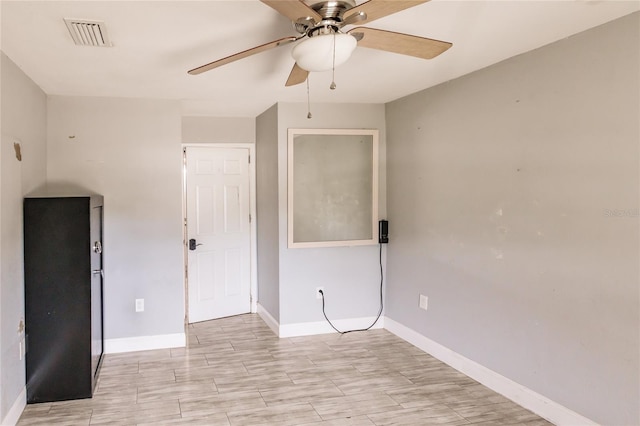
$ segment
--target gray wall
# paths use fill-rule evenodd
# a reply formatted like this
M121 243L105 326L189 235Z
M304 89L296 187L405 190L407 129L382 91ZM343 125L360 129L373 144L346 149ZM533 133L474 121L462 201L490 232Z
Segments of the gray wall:
M377 246L287 249L287 128L371 128L380 130L380 166L379 214L382 219L386 214L386 173L385 169L386 135L384 104L311 104L313 119L307 119L307 105L302 103L279 103L277 112L278 156L280 291L280 324L291 324L324 320L320 303L315 294L316 287L324 286L327 303L327 315L332 319L344 319L376 316L379 305L379 271Z
M255 143L256 123L254 118L235 117L225 118L198 116L186 116L182 118L182 143Z
M23 230L22 219L23 196L44 183L46 175L46 96L42 90L19 69L4 53L0 53L1 69L1 137L0 168L1 174L0 203L1 207L0 290L0 424L3 420L25 386L25 369L24 360L19 360L19 344L22 336L18 331L19 321L24 318ZM22 153L22 161L17 161L13 145L20 142Z
M48 102L48 143L47 176L49 182L72 182L104 195L105 205L104 243L105 269L105 339L184 333L184 292L183 275L181 115L179 103L169 101L51 96ZM135 313L135 298L145 298L145 312Z
M279 280L279 234L278 219L279 215L278 206L278 141L277 122L278 106L274 105L256 118L256 175L257 231L258 257L257 261L258 287L258 302L278 322L280 318L280 312L279 295L280 291Z
M387 105L389 215L391 235L388 264L387 316L447 347L599 423L614 425L639 424L639 224L639 13L624 18ZM429 311L418 309L419 293L429 296Z

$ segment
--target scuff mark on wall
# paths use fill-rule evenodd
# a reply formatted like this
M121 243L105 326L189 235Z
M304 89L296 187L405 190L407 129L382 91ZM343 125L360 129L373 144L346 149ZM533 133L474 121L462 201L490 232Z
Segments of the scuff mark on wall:
M497 229L498 232L502 234L508 234L510 229L506 226L498 226Z
M21 147L20 143L15 143L13 144L14 148L16 157L18 161L22 161Z
M502 250L492 248L491 251L497 260L502 260L504 257Z

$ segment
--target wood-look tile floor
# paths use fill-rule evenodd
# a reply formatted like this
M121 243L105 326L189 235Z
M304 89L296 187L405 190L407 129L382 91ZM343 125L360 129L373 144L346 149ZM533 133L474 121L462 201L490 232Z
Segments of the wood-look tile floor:
M278 339L257 315L250 314L189 325L188 348L181 348L106 355L94 397L90 399L28 405L17 425L175 425L331 425L550 425L546 421L382 329L364 332Z

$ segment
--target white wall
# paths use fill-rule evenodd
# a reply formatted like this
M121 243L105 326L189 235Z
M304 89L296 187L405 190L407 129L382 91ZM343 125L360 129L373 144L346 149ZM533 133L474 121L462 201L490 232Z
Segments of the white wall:
M307 119L307 105L299 103L278 103L278 138L279 246L280 324L293 324L309 322L324 321L320 302L316 297L315 290L319 285L324 287L329 319L350 319L376 316L379 306L379 295L380 271L377 245L350 247L287 249L287 128L359 128L380 129L379 196L379 217L384 218L386 214L386 133L384 104L312 104L313 119Z
M639 281L639 218L640 14L635 14L387 105L389 218L391 233L388 262L387 316L435 341L603 425L639 425L640 336ZM419 294L429 296L429 311L418 309Z
M17 400L25 385L25 361L19 359L19 346L22 335L17 331L20 320L24 318L23 225L23 196L44 183L46 174L46 96L38 86L32 81L6 56L2 52L0 56L1 66L1 139L0 166L1 176L0 203L1 207L0 218L1 225L0 272L1 277L0 296L0 422L6 417L14 404L21 404ZM22 161L17 160L14 149L14 142L21 145Z
M256 124L255 118L233 117L224 118L196 116L186 116L182 118L182 143L255 143L256 131Z
M104 195L104 264L105 272L104 315L105 339L169 335L183 332L184 308L182 210L182 177L181 120L179 103L170 101L50 96L48 103L48 156L47 169L49 182L72 182ZM134 308L136 298L145 298L145 311L137 314Z

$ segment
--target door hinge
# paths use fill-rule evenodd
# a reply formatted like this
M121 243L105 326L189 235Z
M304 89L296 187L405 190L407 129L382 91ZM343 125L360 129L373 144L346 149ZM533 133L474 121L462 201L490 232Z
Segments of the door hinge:
M249 222L252 223L252 217L250 213L249 216Z
M248 155L248 163L251 164L251 155Z

